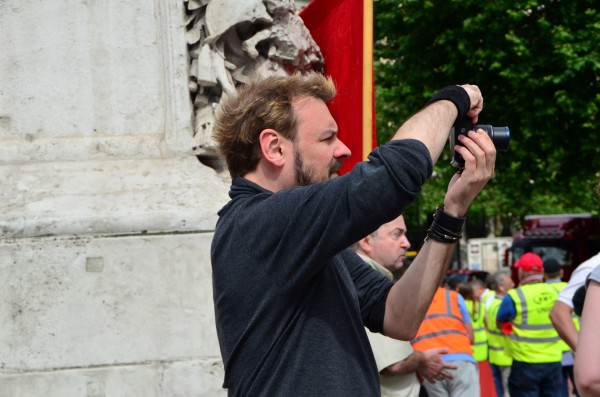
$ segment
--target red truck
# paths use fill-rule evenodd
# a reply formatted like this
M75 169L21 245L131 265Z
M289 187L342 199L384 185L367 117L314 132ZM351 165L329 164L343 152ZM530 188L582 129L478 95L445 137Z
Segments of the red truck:
M555 258L560 262L564 272L563 280L568 281L573 270L581 263L600 251L600 217L589 214L558 214L554 215L527 215L521 230L514 235L513 242L507 257L507 265L512 265L526 252L532 252L540 255L542 259Z

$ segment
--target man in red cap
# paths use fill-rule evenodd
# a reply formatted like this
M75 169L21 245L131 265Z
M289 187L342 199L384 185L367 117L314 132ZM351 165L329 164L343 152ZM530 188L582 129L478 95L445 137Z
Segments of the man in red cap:
M559 337L550 320L549 315L553 305L558 296L558 292L551 286L543 282L544 269L542 259L534 253L526 253L513 265L518 269L519 287L511 290L504 297L497 314L497 321L500 327L509 321L512 326L512 331L509 336L510 342L510 349L513 360L508 384L511 397L521 397L542 395L548 397L560 397L562 351L559 341Z

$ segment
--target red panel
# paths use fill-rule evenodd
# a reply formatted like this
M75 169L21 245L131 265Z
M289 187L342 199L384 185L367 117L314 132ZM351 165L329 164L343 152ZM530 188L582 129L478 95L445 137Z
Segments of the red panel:
M363 143L362 123L363 111L362 101L363 81L363 0L312 0L306 8L301 11L300 15L312 36L319 46L324 57L325 63L325 74L331 76L335 83L339 94L330 105L330 110L338 125L340 139L349 147L352 153L351 157L345 161L340 174L347 172L358 162L362 161ZM373 124L371 146L375 147L375 129Z

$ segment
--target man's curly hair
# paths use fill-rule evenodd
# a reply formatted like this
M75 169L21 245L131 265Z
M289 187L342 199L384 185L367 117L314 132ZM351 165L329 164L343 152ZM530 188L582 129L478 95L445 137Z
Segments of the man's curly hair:
M220 152L225 158L231 177L242 176L255 169L261 156L259 148L259 134L266 129L273 129L292 141L296 140L297 120L293 110L293 105L297 100L309 97L317 98L327 102L335 97L336 91L333 80L319 73L311 72L305 75L298 73L288 76L271 76L261 79L255 79L238 89L236 93L223 98L216 120L214 128L214 136Z

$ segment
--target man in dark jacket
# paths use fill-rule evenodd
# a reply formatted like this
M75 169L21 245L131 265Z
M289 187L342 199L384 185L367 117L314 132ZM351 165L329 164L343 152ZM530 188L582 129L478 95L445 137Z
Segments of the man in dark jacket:
M347 247L396 217L415 199L444 147L450 130L457 117L468 117L475 123L484 101L478 88L472 85L447 87L439 92L428 105L405 122L389 143L373 150L367 162L360 163L348 174L338 177L337 172L350 151L337 137L337 126L325 103L335 96L333 82L316 72L306 76L270 77L247 84L235 95L224 100L215 127L215 136L232 176L231 200L220 212L211 251L216 324L225 370L224 385L233 396L315 396L319 395L372 396L379 394L378 374L364 327L398 339L410 340L415 334L437 287L445 273L461 231L468 207L493 174L496 153L492 140L481 130L462 135L456 150L465 158L465 168L452 178L442 207L438 208L423 248L403 278L396 285L366 264Z

